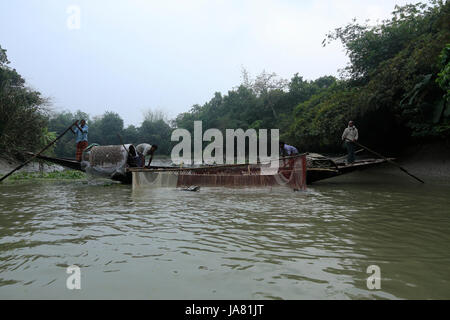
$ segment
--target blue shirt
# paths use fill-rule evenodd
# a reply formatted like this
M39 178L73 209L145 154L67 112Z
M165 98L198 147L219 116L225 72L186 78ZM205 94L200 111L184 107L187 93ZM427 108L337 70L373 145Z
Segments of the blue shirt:
M294 155L299 153L297 149L297 148L294 147L286 144L284 146L284 151L285 151L287 155L292 156L290 155Z
M88 126L86 125L83 126L85 127L80 127L82 131L79 130L78 127L75 127L76 140L76 144L77 143L84 141L88 141Z

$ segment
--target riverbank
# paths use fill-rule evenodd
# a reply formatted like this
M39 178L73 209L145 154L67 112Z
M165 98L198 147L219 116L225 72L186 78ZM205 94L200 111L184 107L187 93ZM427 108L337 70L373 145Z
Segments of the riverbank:
M9 182L13 182L33 180L78 180L86 178L86 174L83 172L72 170L63 170L65 171L41 172L17 172L13 174L7 179Z
M86 178L86 174L82 172L67 169L61 166L53 164L44 163L36 161L29 164L19 170L6 179L5 181L14 182L20 181L35 180L73 180L84 179ZM0 177L10 172L21 164L20 162L4 159L0 159Z

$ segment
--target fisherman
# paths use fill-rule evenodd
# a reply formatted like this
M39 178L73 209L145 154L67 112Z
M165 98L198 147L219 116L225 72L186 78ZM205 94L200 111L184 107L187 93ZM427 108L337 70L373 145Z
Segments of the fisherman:
M86 122L83 118L80 122L80 126L77 119L75 124L76 128L73 131L71 127L71 129L74 134L76 134L76 161L81 162L82 158L83 151L88 147L88 125L87 127Z
M143 168L145 165L145 158L141 153L137 152L135 147L133 145L130 145L129 149L128 147L128 158L127 162L129 166L129 167L134 168L138 167L139 168Z
M350 164L354 163L355 159L355 146L354 141L355 143L358 139L358 131L356 127L354 125L353 121L349 121L348 127L344 130L342 137L342 140L346 142L345 143L348 153L347 159L347 163Z
M284 142L282 141L280 142L279 143L280 149L280 153L282 157L289 156L293 156L299 154L299 153L298 149L293 146L288 145Z
M283 158L287 156L289 157L292 156L299 154L298 149L293 146L287 145L284 141L280 141L279 144L280 150L280 154ZM286 167L293 167L295 159L293 158L292 158L287 161L285 160L287 159L283 159L283 166Z
M141 155L144 157L144 167L145 165L145 158L146 156L150 156L149 162L148 163L147 168L150 168L151 163L153 159L154 152L158 149L158 146L156 145L152 145L145 143L141 144L140 144L136 147L136 151Z

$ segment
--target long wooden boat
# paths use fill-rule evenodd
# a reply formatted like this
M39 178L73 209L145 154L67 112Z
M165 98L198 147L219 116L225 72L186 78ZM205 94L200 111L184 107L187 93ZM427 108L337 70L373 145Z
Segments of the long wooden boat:
M385 159L369 159L359 160L350 164L320 155L311 153L298 156L298 158L305 157L305 164L284 167L281 163L279 173L272 172L262 165L237 165L203 166L196 168L184 168L165 166L153 166L149 169L129 167L127 160L127 153L123 146L96 146L83 155L82 163L73 159L49 157L41 155L36 158L60 165L68 168L102 176L126 184L132 184L135 180L136 186L144 178L151 181L157 176L166 176L177 176L177 185L214 185L218 186L245 185L251 186L260 185L273 185L283 183L290 185L286 181L292 173L298 176L299 166L306 166L305 175L306 184L310 184L360 170L364 170L385 163ZM295 190L295 184L300 189L304 188L301 181L294 181L290 184ZM290 159L279 159L284 162Z

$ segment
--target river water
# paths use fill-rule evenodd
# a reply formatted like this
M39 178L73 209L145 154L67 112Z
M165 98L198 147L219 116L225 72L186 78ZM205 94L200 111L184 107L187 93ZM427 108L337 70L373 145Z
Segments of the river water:
M380 168L318 183L305 192L294 192L283 189L246 189L204 188L199 192L186 192L170 189L162 189L133 192L131 187L98 181L32 182L0 185L0 298L67 299L115 298L128 299L387 299L450 299L450 186L442 183L429 183L422 185L390 168ZM68 290L66 267L79 265L81 273L81 290ZM380 272L380 289L369 289L367 267L376 265Z

